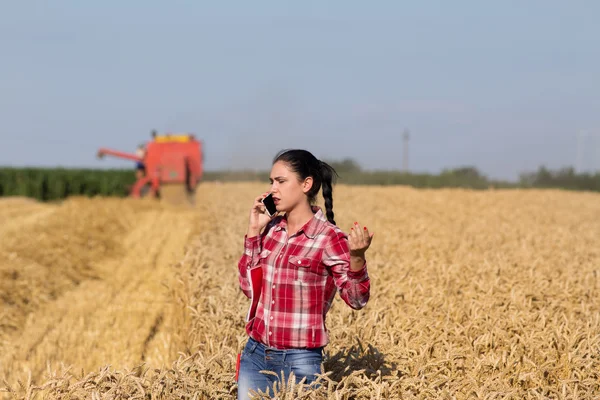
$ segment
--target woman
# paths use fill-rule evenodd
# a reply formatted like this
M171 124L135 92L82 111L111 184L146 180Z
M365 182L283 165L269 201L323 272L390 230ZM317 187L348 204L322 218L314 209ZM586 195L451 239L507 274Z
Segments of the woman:
M286 379L293 371L297 382L306 377L305 383L314 382L316 373L321 373L322 351L328 340L325 318L337 290L347 306L357 310L363 308L369 299L370 287L365 255L373 236L356 222L347 235L335 225L333 209L332 184L335 170L305 150L288 150L277 155L273 163L270 176L272 194L278 211L286 214L269 217L261 201L269 192L256 198L250 212L249 223L244 240L244 252L238 264L239 283L242 290L252 301L245 328L249 338L241 356L238 379L238 399L247 399L249 390L264 391L271 388L277 377L258 371L269 370ZM313 204L321 187L326 211Z

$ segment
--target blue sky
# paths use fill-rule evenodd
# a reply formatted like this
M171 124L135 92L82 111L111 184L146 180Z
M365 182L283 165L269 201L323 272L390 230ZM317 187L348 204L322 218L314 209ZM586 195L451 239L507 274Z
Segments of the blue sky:
M584 169L600 169L600 26L600 1L388 1L218 2L182 1L0 1L0 165L133 167L132 162L95 158L96 149L103 146L132 151L156 129L160 132L192 131L205 142L206 169L237 168L267 169L275 153L281 148L302 147L325 159L353 158L367 169L398 169L402 167L402 130L411 131L409 168L419 172L438 172L442 169L471 164L493 178L516 179L521 171L535 170L543 164L553 169L576 164L578 133L589 131L579 158Z

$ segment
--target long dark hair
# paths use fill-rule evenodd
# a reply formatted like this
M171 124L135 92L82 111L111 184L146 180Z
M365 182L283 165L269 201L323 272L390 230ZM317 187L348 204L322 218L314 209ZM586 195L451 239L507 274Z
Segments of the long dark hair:
M310 203L313 204L321 187L326 209L326 216L328 221L335 225L333 206L333 185L338 175L334 168L325 162L321 161L308 151L299 149L287 149L279 152L273 160L273 164L279 161L285 162L291 171L295 172L301 180L311 177L313 178L313 184L307 195Z

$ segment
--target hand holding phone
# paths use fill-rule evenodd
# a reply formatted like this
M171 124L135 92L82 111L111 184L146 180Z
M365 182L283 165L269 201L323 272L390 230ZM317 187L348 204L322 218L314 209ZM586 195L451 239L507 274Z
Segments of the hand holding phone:
M259 234L262 229L264 228L277 212L272 196L267 192L255 198L254 203L250 212L249 220L249 224L247 232L248 237L253 237Z

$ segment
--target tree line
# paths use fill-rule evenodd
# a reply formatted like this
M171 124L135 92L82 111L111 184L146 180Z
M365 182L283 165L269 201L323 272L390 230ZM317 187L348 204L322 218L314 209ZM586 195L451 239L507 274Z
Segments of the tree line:
M595 173L576 173L572 167L552 170L542 166L536 171L521 173L517 182L512 182L490 179L471 165L443 170L440 174L412 173L397 171L366 171L355 161L351 159L343 160L327 160L339 174L338 183L354 185L403 185L421 188L457 188L480 189L503 188L549 188L600 192L600 171ZM69 196L127 196L131 187L135 181L134 171L130 169L108 169L18 168L6 167L0 169L0 196L22 196L35 198L42 201L50 201L63 199ZM227 182L240 181L256 181L269 182L269 171L206 171L202 180Z

